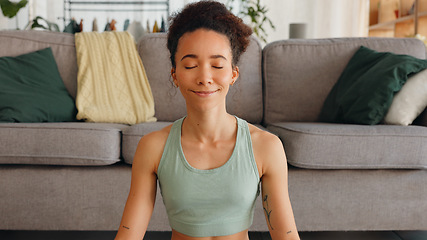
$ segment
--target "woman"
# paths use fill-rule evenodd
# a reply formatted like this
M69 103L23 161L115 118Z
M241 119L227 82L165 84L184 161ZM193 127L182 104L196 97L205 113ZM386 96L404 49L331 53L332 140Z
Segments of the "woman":
M172 67L171 74L175 86L179 88L186 102L187 116L177 121L172 125L142 137L138 145L133 162L131 187L121 223L116 239L143 239L154 205L156 194L156 184L158 179L172 230L172 240L202 239L235 240L248 240L248 229L252 223L254 204L259 192L259 186L262 185L262 199L268 227L273 240L286 239L299 239L288 194L287 181L287 162L281 141L275 136L256 127L237 117L228 114L226 110L226 96L229 89L239 77L239 69L236 65L241 54L246 50L252 30L238 18L229 12L223 4L212 1L202 1L189 5L180 13L173 18L168 32L168 46L171 56Z

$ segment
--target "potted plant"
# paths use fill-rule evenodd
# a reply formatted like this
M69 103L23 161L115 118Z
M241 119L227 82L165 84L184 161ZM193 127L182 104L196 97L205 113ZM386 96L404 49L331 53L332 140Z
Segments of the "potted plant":
M44 30L60 32L58 25L54 23L47 20L40 16L37 16L37 17L29 21L29 22L24 29L39 29Z
M261 5L260 0L228 0L227 5L231 12L233 10L233 6L236 1L239 1L241 5L241 10L236 14L244 19L250 19L249 25L252 27L253 31L262 41L267 42L266 37L268 36L264 26L267 24L273 29L275 29L275 26L267 15L268 10L265 6Z

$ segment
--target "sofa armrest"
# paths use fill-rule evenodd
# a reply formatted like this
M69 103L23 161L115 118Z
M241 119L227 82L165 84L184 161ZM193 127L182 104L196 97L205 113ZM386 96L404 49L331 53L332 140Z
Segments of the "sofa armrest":
M414 120L413 125L426 126L427 128L427 108Z

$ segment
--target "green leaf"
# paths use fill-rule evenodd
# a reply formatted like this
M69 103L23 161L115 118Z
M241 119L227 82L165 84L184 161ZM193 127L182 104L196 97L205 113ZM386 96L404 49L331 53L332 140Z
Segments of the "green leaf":
M262 41L267 42L266 40L267 34L265 30L265 24L268 24L275 31L275 27L271 20L267 17L268 10L266 6L261 5L261 0L227 0L227 4L231 10L232 9L231 4L237 1L241 3L241 8L239 13L238 13L241 18L249 17L252 29L255 35L257 35Z
M28 1L26 0L22 0L19 2L15 3L8 0L0 0L0 6L2 10L3 15L9 18L13 18L17 14L19 10L27 5Z
M51 31L55 31L59 32L59 28L57 24L51 22L39 16L37 16L37 17L30 21L25 28L26 30L28 26L29 25L31 24L30 28L33 29L38 28L45 29ZM42 23L44 22L45 24Z

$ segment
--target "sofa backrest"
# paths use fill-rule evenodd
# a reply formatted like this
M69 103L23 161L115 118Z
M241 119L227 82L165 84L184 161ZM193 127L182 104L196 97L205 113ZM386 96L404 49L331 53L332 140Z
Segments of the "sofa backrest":
M137 48L142 60L152 89L155 105L156 118L160 121L173 121L185 115L186 111L185 101L178 89L173 86L172 80L170 74L171 70L170 55L166 47L167 39L166 33L158 33L154 34L146 34L138 43ZM257 39L251 36L251 41L246 52L242 55L238 65L240 72L239 80L231 87L227 97L227 108L228 112L256 124L261 123L263 114L262 79L262 71L261 67L262 53L262 49Z
M341 38L339 39L284 40L271 43L264 47L263 52L264 107L264 124L283 122L316 122L326 98L333 86L337 81L350 59L361 45L379 51L387 51L399 54L406 54L423 59L427 58L424 44L417 39L379 38Z
M169 53L166 46L166 33L158 33L156 34L147 34L141 39L137 46L138 51L141 57L149 79L155 102L155 106L156 116L159 121L173 121L185 115L186 113L185 103L178 89L174 88L170 76L171 65L169 58ZM0 56L15 56L39 50L44 48L51 47L61 76L68 91L75 99L77 91L77 73L78 69L77 65L74 35L66 33L62 33L42 31L0 31ZM242 56L238 65L240 70L240 76L238 80L230 89L227 99L227 110L231 113L247 120L252 123L261 123L263 115L262 78L261 62L262 58L262 49L260 43L256 38L252 37L250 44L247 50Z
M74 35L66 33L62 33L42 31L26 31L13 30L9 31L0 31L0 57L5 56L16 56L28 53L50 47L52 48L53 54L57 63L60 74L69 93L75 100L77 89L77 68L76 51L74 41Z

